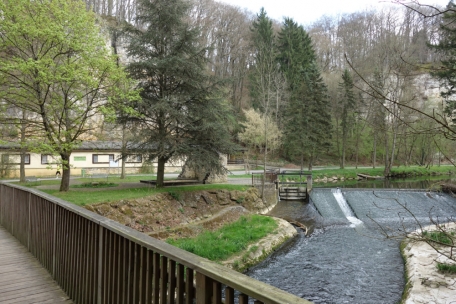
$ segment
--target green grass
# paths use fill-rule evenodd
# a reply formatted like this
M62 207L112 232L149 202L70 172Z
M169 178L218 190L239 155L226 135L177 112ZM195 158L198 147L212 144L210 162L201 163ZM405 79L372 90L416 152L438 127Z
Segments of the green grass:
M356 178L358 174L364 174L372 176L383 176L384 168L382 167L372 169L374 168L362 168L354 169L356 168L339 169L335 168L316 170L312 170L312 175L314 179L320 179L326 177L333 177L333 176L348 178ZM427 170L425 167L414 166L404 167L395 167L390 171L394 174L407 174L413 176L426 176L442 174L456 174L456 167L450 165L446 166L434 166ZM294 176L293 179L299 179L299 176ZM291 179L291 176L287 176L287 178Z
M195 254L213 261L221 261L225 260L231 256L244 250L251 244L273 232L277 228L277 224L272 218L258 215L242 216L238 221L226 225L218 230L212 232L207 231L194 238L175 239L167 239L168 243Z
M450 274L456 274L456 265L453 264L437 263L437 268L440 272Z
M235 190L245 191L248 187L239 185L222 185L212 184L210 185L182 186L176 187L156 188L148 187L124 189L120 189L102 188L97 191L89 191L71 190L67 192L61 192L57 190L52 190L46 189L42 191L77 205L83 206L89 204L105 202L112 202L124 199L134 199L143 197L157 193L168 192L180 193L181 192L196 191L220 189Z
M455 232L451 232L433 231L423 231L422 235L427 239L441 244L452 245L454 241L453 239L455 234Z
M237 175L236 173L236 175L232 174L230 176L230 174L226 177L231 178L251 178L252 176L252 174L241 174Z

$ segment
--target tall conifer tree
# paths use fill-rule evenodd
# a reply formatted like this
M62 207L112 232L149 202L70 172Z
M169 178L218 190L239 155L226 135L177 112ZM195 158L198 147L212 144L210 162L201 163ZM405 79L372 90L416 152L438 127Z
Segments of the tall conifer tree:
M342 81L339 85L340 91L340 100L339 98L341 112L340 115L341 120L342 142L342 147L340 153L340 168L343 169L345 165L346 150L347 146L348 136L350 131L353 127L354 121L354 111L356 106L356 102L354 92L354 84L351 76L347 69L345 69L342 75Z
M253 45L255 52L254 58L255 58L250 79L251 79L251 92L254 106L259 107L265 117L264 122L264 138L267 139L268 126L267 123L270 119L266 119L270 116L270 109L274 96L274 81L278 75L279 71L276 59L275 37L272 26L272 22L263 7L252 25L252 35ZM266 176L266 167L268 148L268 142L266 139L264 147L264 156L263 160L264 172ZM263 178L261 194L264 198L264 180Z
M134 118L137 126L135 148L149 154L150 158L158 160L157 179L157 187L163 186L165 162L175 159L187 159L194 170L218 173L224 170L220 162L220 153L232 153L233 147L228 128L232 112L227 102L221 99L221 95L216 81L208 76L205 72L207 49L199 47L197 41L199 30L184 22L190 8L188 2L181 0L141 0L135 27L126 28L128 43L128 54L131 60L127 68L133 78L137 80L141 93L142 101L135 106L141 116Z
M314 159L317 152L327 148L330 144L331 132L331 122L329 104L326 86L323 81L316 63L316 58L311 39L302 26L298 26L292 19L286 18L278 39L279 54L277 59L288 83L289 97L284 124L284 146L290 158L300 158L302 170L304 157L308 158L308 168L312 169Z

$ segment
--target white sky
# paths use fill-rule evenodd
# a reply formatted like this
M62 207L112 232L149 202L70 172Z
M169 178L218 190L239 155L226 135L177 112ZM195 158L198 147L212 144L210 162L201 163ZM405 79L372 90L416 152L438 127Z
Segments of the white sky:
M365 10L363 9L378 7L389 4L390 0L215 0L219 2L224 2L236 6L247 9L256 14L259 12L261 7L264 7L269 17L282 22L283 17L290 17L300 24L306 25L315 21L324 15L333 16L343 13L350 13ZM418 0L419 3L446 6L450 0Z

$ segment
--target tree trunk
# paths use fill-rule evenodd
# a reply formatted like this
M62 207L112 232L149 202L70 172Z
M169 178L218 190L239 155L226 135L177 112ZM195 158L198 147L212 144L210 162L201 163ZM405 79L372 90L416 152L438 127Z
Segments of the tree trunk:
M385 131L385 157L384 164L385 162L384 175L386 177L390 175L390 168L391 170L389 163L388 140L388 136L386 128Z
M374 136L373 149L373 167L375 170L376 166L376 161L377 145L377 136L376 132L374 132Z
M342 169L344 169L345 163L345 156L346 144L346 140L345 136L343 136L342 141L342 153L340 167Z
M337 118L336 119L336 131L335 129L336 137L336 143L337 151L339 159L340 161L341 159L341 157L340 140L339 122Z
M355 168L358 169L359 153L359 145L360 139L359 141L360 135L360 129L358 115L356 118L356 136L355 159Z
M61 153L63 154L60 154L62 161L62 178L61 182L60 189L61 192L65 192L69 190L70 182L70 159L71 153L67 154L65 153Z
M164 174L165 164L167 160L166 158L160 157L158 159L157 170L156 187L158 188L162 188L164 185Z
M263 163L263 167L264 165L263 172L262 186L261 193L261 198L264 199L265 182L266 176L266 171L267 153L267 117L265 112L265 120L264 118L265 124L264 132L265 136L265 145Z
M122 159L121 172L120 179L125 179L126 176L125 171L125 164L127 157L126 152L127 154L126 139L125 133L126 127L124 123L122 126L122 142L121 161Z
M311 171L312 171L313 167L313 151L309 156L308 170ZM302 172L302 167L301 170Z
M25 182L25 160L26 150L25 146L26 136L26 130L25 117L26 119L25 111L23 111L23 120L21 123L21 146L20 165L20 182Z

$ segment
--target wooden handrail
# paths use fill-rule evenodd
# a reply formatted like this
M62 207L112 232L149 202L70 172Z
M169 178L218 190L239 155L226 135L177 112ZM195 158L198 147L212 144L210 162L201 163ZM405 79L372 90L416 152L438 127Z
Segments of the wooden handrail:
M198 304L221 303L224 288L224 301L228 304L233 304L235 291L239 292L238 303L247 303L248 299L254 299L256 303L311 303L303 299L251 278L232 270L156 239L70 203L37 190L6 183L0 183L0 225L6 229L33 253L75 303L193 303L194 298Z

